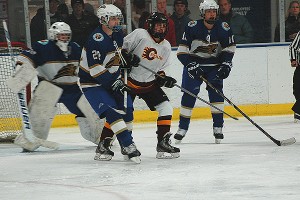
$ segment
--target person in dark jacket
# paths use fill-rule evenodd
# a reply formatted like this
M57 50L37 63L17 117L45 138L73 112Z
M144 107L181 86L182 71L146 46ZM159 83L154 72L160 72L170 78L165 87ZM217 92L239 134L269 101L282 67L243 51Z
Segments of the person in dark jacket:
M289 5L288 13L289 13L287 18L285 22L285 41L287 42L291 42L295 38L297 34L300 29L300 15L299 17L300 9L300 3L297 1L292 1ZM274 39L275 42L279 42L280 40L280 35L279 28L280 28L279 24L278 24L275 30L275 34Z
M83 0L71 0L71 5L73 10L72 14L70 14L66 21L69 25L71 28L73 34L72 36L72 40L70 40L77 43L82 47L83 47L88 37L95 28L99 25L99 21L96 15L92 14L94 13L86 12L84 9L84 5L85 5Z
M189 18L188 13L188 1L186 0L175 0L174 3L174 11L170 18L174 21L175 27L176 33L175 31L176 41L176 46L178 46L181 41L183 33L185 29L185 26L189 23L187 22L193 21Z
M232 30L234 36L234 40L236 44L250 43L253 42L254 35L254 31L246 17L232 11L231 2L230 0L218 0L218 3L220 7L220 19L225 22L227 22Z
M32 18L30 25L31 38L31 42L35 42L40 40L44 40L47 39L47 30L45 16L45 9L44 7L37 10L37 14ZM63 21L63 17L59 14L58 9L59 4L59 0L49 0L50 24L51 23L52 24L56 22Z

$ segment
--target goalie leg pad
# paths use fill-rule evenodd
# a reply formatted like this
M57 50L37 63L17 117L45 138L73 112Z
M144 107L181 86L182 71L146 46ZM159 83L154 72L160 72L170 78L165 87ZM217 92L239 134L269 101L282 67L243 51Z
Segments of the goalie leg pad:
M29 112L33 131L34 135L38 138L46 140L48 136L51 125L57 109L56 105L63 91L60 87L56 86L53 84L46 81L41 81L43 82L40 82L35 91L32 99L31 100L29 107Z
M30 152L35 150L40 147L40 144L33 143L26 139L22 133L21 135L19 135L15 138L14 143L15 144Z
M13 76L6 81L7 86L15 93L17 93L21 91L24 88L37 76L37 72L35 68L31 65L27 64L23 64L16 72ZM19 64L18 66L20 66Z
M92 142L98 145L104 125L106 120L105 119L100 119L99 117L93 109L84 95L82 95L79 100L77 104L78 107L85 116L86 117L78 117L76 118L77 122L78 122L82 137L87 140Z
M76 120L78 123L82 137L87 140L93 142L93 143L98 145L100 141L100 137L104 126L105 120L106 119L100 119L94 122L94 124L91 124L87 118L83 117L76 117Z

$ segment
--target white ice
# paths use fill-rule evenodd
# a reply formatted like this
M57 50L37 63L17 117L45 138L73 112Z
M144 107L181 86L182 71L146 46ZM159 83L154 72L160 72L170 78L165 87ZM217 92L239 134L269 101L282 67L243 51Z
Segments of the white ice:
M138 164L128 161L124 161L117 144L112 147L115 154L112 161L93 161L96 146L86 141L81 137L78 127L51 129L49 140L61 143L60 150L55 151L43 148L34 153L20 153L21 149L11 144L0 144L0 199L7 200L84 200L159 200L163 199L178 200L264 200L300 200L300 143L298 142L290 146L277 146L246 119L240 118L239 122L225 118L224 134L225 138L220 145L214 144L214 139L212 135L212 120L202 120L192 121L187 135L179 146L181 150L181 157L177 159L161 160L155 158L156 152L156 130L155 123L135 124L134 131L134 139L141 153L142 163ZM300 124L293 123L293 117L289 116L263 117L251 117L254 121L276 139L281 140L293 137L300 141ZM172 133L176 132L178 122L173 122Z

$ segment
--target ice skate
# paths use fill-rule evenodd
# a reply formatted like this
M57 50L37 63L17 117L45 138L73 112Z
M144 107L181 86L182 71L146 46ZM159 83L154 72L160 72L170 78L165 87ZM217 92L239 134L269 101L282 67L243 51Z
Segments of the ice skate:
M140 157L141 153L137 149L135 144L133 143L128 146L126 147L121 147L121 152L124 156L125 161L126 160L130 160L138 164L142 162L141 161Z
M294 113L294 123L299 123L300 125L300 115L298 113Z
M175 142L175 144L180 144L183 138L185 137L187 130L186 130L179 128L177 132L174 136Z
M114 155L114 153L115 152L111 151L110 146L112 139L113 138L108 137L106 138L99 143L97 148L96 150L96 154L94 158L94 160L107 161L111 160Z
M180 157L180 149L176 147L175 147L170 144L171 142L170 138L172 134L169 132L167 133L166 133L161 141L159 141L156 148L157 152L156 158L161 159L169 159L176 158Z
M224 139L224 136L222 132L222 127L213 127L213 133L215 138L215 142L216 144L220 144L222 139Z

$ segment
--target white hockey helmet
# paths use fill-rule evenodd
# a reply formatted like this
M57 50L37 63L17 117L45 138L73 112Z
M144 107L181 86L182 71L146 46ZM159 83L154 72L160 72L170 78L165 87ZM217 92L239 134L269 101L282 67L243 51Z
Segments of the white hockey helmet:
M205 14L205 11L208 10L216 10L217 12L217 16L219 12L219 5L214 1L216 0L202 0L204 1L200 3L199 8L200 12L200 16L204 18ZM215 22L213 21L212 21L213 23Z
M97 11L97 16L99 19L100 24L102 24L106 26L113 31L116 32L120 31L122 29L123 21L123 16L121 11L119 8L112 4L104 4L100 6ZM110 17L117 17L120 21L119 25L113 27L109 27L109 23Z
M70 26L64 22L56 22L52 24L48 31L48 39L51 40L55 41L57 46L63 51L65 52L68 51L68 45L71 40L72 31L71 30Z

